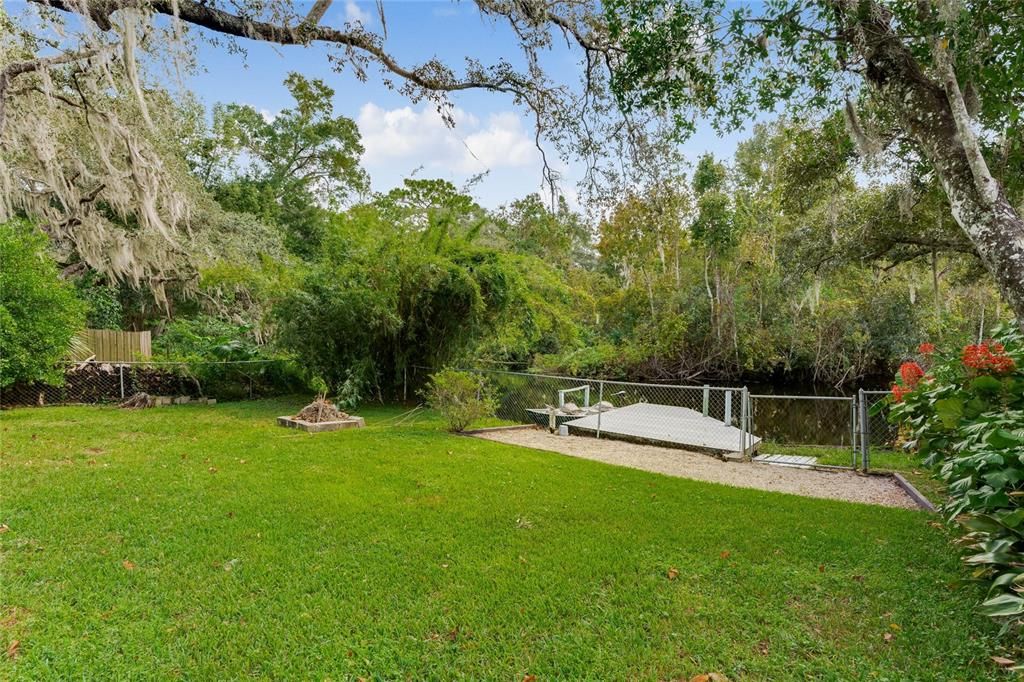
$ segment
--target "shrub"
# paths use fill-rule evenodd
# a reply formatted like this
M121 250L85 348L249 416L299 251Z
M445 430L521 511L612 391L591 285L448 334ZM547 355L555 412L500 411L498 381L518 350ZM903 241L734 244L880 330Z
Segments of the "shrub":
M72 286L60 279L55 263L48 254L46 237L27 222L13 221L0 225L0 388L16 382L43 381L59 385L63 379L63 373L56 365L65 355L75 334L84 327L86 305L78 299Z
M424 390L424 394L430 407L440 412L447 424L449 432L462 432L474 421L495 415L496 404L483 377L477 374L447 369L435 373L429 377L427 385Z
M951 519L959 522L965 533L961 543L970 550L964 561L973 568L972 578L988 585L989 592L981 611L1004 621L1008 626L1024 622L1024 505L1024 333L1009 324L993 330L993 339L963 348L960 352L943 354L930 344L920 345L921 362L909 361L901 365L898 381L893 385L892 418L903 422L929 465L948 486L949 500L942 510Z

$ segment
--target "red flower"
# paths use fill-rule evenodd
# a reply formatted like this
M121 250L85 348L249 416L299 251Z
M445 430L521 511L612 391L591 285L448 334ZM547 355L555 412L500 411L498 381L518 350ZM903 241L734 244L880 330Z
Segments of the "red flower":
M904 396L912 392L910 389L905 389L899 385L894 383L891 390L893 398L895 402L903 402Z
M925 356L929 356L935 353L935 345L929 342L924 342L919 345L918 350L920 354Z
M925 375L923 368L915 361L907 361L902 364L899 369L900 376L902 380L903 385L908 391L913 389L917 384Z
M979 374L988 373L999 375L1009 374L1015 370L1016 366L1012 357L1006 355L1004 345L989 341L985 341L979 344L965 346L962 353L962 363L969 369Z

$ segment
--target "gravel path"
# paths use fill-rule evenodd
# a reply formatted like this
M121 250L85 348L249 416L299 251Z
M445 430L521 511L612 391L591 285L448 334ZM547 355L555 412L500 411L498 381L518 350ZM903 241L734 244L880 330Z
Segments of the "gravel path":
M883 476L866 476L850 471L824 471L771 465L722 461L710 456L676 449L585 437L552 435L542 428L485 431L472 434L480 438L554 452L678 477L718 483L739 487L794 494L809 497L833 499L895 507L917 509L917 505L891 478Z

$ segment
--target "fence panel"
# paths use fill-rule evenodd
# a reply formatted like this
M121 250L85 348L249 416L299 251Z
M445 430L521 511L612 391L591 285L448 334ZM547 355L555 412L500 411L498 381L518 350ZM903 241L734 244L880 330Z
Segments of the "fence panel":
M865 390L862 392L866 404L868 444L873 448L884 449L898 449L900 433L898 424L894 424L889 421L889 403L888 399L892 393L888 391ZM878 404L878 412L872 414Z
M751 396L752 418L751 431L763 439L760 451L766 455L775 455L811 458L819 465L857 468L857 407L855 398L842 396L810 396L759 394Z
M7 407L76 404L117 403L139 391L155 396L180 397L212 397L221 400L239 400L290 394L306 390L293 364L285 360L260 360L254 361L137 362L115 364L95 362L65 364L63 384L55 386L41 383L17 384L4 388L0 394L0 404Z
M132 362L146 360L152 356L151 331L134 332L117 330L86 329L81 334L95 362L107 363L114 362Z

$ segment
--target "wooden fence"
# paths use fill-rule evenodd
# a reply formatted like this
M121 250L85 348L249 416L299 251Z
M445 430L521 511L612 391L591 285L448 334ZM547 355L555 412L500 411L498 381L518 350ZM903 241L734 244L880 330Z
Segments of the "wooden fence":
M151 331L134 332L115 330L86 329L80 335L90 350L85 353L85 357L93 355L96 362L128 362L148 359L152 356L151 337Z

